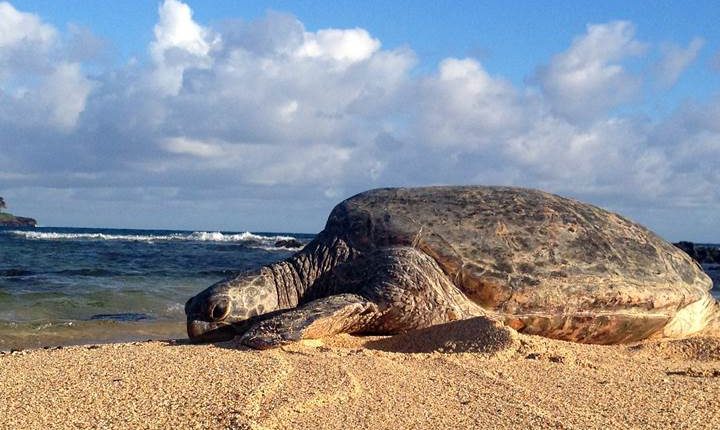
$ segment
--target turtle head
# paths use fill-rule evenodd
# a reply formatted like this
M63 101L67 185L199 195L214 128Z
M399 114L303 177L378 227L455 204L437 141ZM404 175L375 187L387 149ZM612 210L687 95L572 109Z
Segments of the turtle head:
M277 291L273 282L262 274L246 275L216 283L188 300L185 305L185 311L187 318L187 330L189 338L193 341L220 341L229 340L248 329L251 318L276 310L278 306L278 298Z

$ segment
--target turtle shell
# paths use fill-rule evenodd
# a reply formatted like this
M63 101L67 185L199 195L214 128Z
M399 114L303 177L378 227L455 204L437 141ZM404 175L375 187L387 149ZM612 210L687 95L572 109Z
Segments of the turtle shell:
M471 300L486 309L517 319L516 325L527 325L527 315L572 315L591 318L601 315L629 314L630 318L659 316L657 325L664 325L677 310L707 297L712 284L709 278L687 254L642 226L616 214L582 202L535 190L510 187L463 186L459 187L396 188L371 190L349 198L334 208L324 231L343 238L360 253L383 247L413 246L432 256L460 290Z

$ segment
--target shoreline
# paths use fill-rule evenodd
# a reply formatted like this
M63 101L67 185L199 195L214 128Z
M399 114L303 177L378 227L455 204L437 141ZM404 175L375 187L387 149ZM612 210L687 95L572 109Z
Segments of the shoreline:
M248 429L301 428L574 428L715 428L720 421L720 337L700 336L684 339L647 341L629 345L606 346L577 344L514 333L500 340L494 334L479 342L470 338L489 328L468 320L453 327L442 326L392 337L359 337L342 335L327 339L302 342L267 351L251 351L232 342L199 345L169 340L64 347L59 349L38 349L0 354L0 418L11 428L225 428Z
M18 353L30 353L40 351L57 350L79 348L89 348L94 349L100 347L115 346L156 342L158 343L178 345L185 344L192 344L188 339L178 338L139 338L130 338L116 339L105 341L92 341L73 343L57 343L40 346L21 346L8 349L0 349L0 357L6 355L10 355Z
M62 324L52 325L41 330L32 327L12 328L3 328L0 332L0 352L5 352L13 350L25 350L48 349L59 347L67 347L100 344L116 344L152 340L152 341L181 340L187 337L184 323L173 320L160 320L158 321L136 322L95 321L75 321L70 324Z

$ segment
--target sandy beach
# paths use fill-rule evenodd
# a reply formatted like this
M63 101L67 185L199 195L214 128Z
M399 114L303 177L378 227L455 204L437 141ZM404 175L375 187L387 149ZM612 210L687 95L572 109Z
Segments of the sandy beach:
M720 338L703 336L680 340L651 341L632 345L606 346L575 344L519 334L480 319L459 322L394 337L358 337L343 335L323 340L307 341L268 351L251 351L232 342L210 345L193 345L178 341L154 341L7 352L0 355L0 419L3 428L41 429L52 428L221 428L242 429L295 428L715 428L720 422Z

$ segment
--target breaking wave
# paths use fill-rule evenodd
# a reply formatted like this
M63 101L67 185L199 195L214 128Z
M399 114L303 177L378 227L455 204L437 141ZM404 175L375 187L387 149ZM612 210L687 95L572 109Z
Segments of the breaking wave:
M119 241L146 242L185 241L208 242L239 243L259 246L265 248L273 248L276 242L282 240L298 240L294 237L282 235L261 235L248 232L236 233L207 232L203 231L188 233L154 234L119 234L97 233L71 233L24 231L8 231L8 233L31 240L68 241Z

